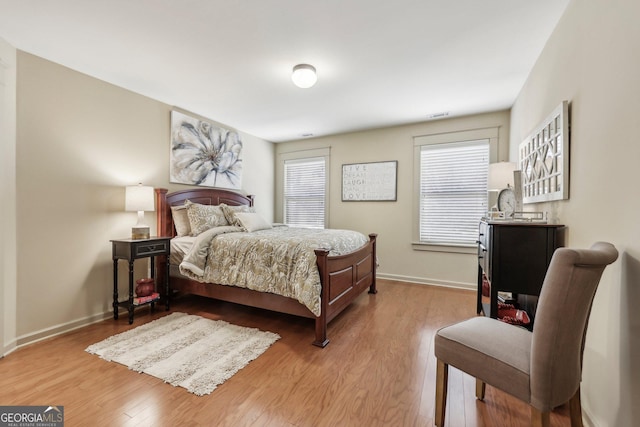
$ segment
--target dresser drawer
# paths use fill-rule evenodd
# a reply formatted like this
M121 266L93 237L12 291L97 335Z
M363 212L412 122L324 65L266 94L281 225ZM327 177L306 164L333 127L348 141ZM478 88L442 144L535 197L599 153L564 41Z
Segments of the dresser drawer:
M486 276L490 280L491 278L491 265L490 258L491 254L490 250L491 240L490 227L486 222L481 222L479 226L478 251L478 262L480 267Z

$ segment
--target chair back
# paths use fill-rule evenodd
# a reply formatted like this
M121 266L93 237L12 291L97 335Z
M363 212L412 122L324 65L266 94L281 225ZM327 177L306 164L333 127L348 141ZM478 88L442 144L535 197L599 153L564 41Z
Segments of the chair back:
M592 304L601 276L606 266L614 262L618 256L618 251L611 243L597 242L589 249L580 250L565 248L560 248L555 251L545 277L537 307L532 340L530 381L532 405L542 411L548 411L568 401L578 390L581 378L581 372L583 345Z

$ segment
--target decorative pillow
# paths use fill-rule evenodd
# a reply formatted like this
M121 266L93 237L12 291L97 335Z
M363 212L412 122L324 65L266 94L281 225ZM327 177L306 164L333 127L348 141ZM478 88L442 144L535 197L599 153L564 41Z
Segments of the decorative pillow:
M230 206L223 204L218 205L221 207L225 217L228 223L233 226L242 227L242 225L236 217L236 213L251 213L255 212L254 208L247 205Z
M191 229L187 212L187 209L185 205L180 205L176 206L171 206L172 216L174 225L176 229L177 237L189 236L191 232Z
M252 212L236 212L235 215L236 219L240 222L243 229L249 232L273 228L260 214Z
M204 205L193 203L187 200L185 203L191 230L191 236L196 236L205 231L214 227L229 225L220 206Z

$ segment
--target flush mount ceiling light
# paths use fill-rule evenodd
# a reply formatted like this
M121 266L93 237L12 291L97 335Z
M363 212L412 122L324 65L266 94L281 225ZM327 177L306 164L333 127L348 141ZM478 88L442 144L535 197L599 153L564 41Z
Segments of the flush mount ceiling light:
M295 85L301 88L309 88L313 86L317 81L317 77L316 70L312 65L306 64L299 64L293 67L292 80Z

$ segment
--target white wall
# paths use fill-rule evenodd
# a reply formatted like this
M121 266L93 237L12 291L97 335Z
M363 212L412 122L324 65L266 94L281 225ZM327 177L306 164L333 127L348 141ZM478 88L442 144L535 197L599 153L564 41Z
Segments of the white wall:
M511 121L511 159L516 160L518 143L564 99L570 102L571 132L570 145L570 200L525 207L553 212L568 228L568 246L587 247L595 241L604 240L614 243L620 252L620 259L606 270L595 299L586 342L582 390L583 408L590 424L603 427L629 427L637 425L640 419L640 318L636 310L640 302L640 238L638 184L638 162L640 158L640 54L640 3L636 0L572 0L531 73L512 110Z
M378 233L377 250L380 264L378 272L380 277L430 284L477 289L477 253L474 247L467 253L414 250L412 246L413 238L412 232L417 210L415 203L414 168L414 137L418 136L491 127L499 127L497 160L506 160L508 153L509 111L497 112L421 123L276 144L276 163L280 153L284 153L313 148L331 147L329 221L330 228L352 229L366 233ZM397 202L342 202L341 197L342 164L382 161L398 160ZM276 197L275 216L277 221L282 221L282 165L276 164Z
M136 213L124 211L124 186L138 183L177 190L188 186L169 183L170 106L123 89L23 52L18 52L17 115L17 278L17 323L18 345L112 315L112 265L110 239L128 237L136 220ZM255 194L258 211L271 218L273 210L273 144L239 131L244 144L243 191ZM120 294L127 291L126 269L123 262L120 268ZM136 260L136 276L145 275L147 260ZM146 220L155 232L155 212L147 212Z
M0 209L0 308L2 312L0 316L0 355L4 354L16 347L16 289L17 285L16 268L16 168L15 164L16 154L16 50L0 38L0 200L2 200L2 209Z

